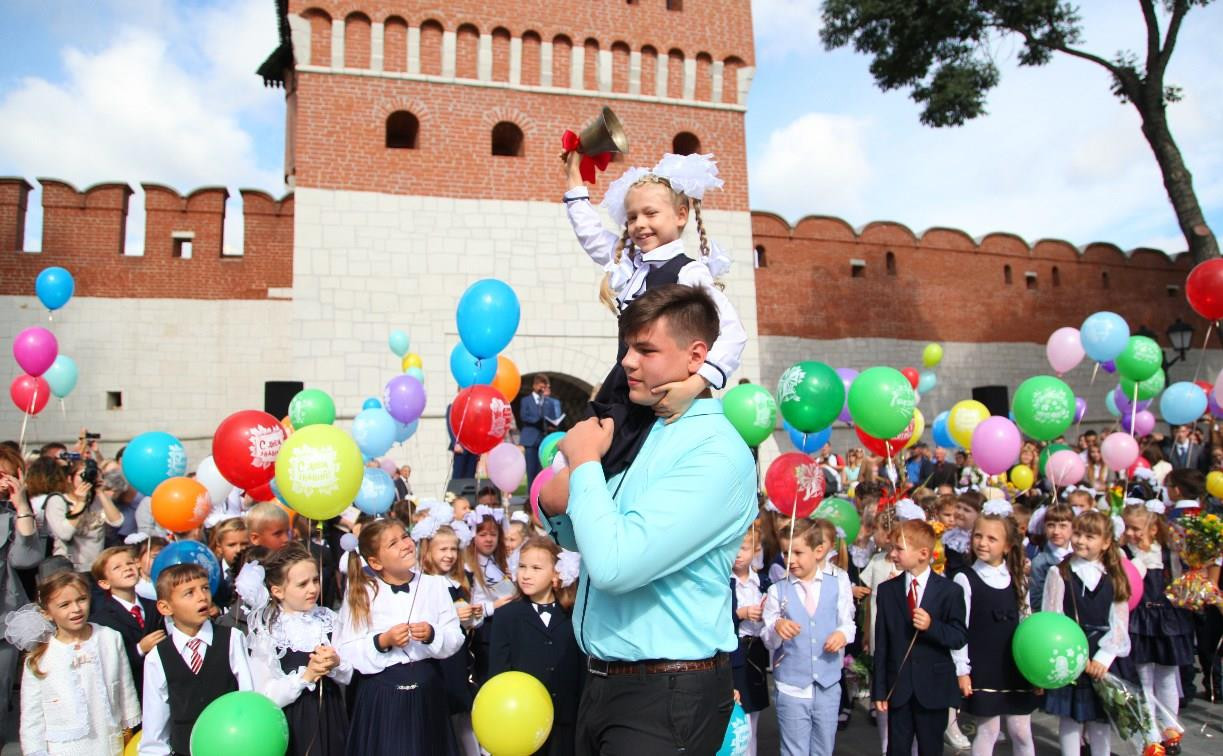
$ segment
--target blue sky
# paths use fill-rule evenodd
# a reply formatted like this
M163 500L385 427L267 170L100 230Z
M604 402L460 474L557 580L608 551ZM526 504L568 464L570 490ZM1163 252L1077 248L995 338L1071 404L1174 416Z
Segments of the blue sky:
M1002 85L989 96L989 115L957 130L921 127L917 108L904 92L880 93L867 73L868 59L846 50L826 52L818 42L819 0L754 0L758 65L747 122L752 206L796 220L806 214L837 215L858 226L874 220L898 220L918 232L932 226L958 227L975 236L998 230L1016 232L1030 241L1053 236L1079 245L1098 240L1179 251L1184 247L1149 149L1141 137L1135 112L1110 96L1107 75L1088 63L1061 58L1040 69L1014 67L1015 42L1001 39L993 51L1002 71ZM281 194L283 104L280 90L266 90L252 71L277 42L272 0L2 0L7 23L0 27L0 175L50 176L85 186L101 180L153 181L186 190L205 185L250 186ZM1223 28L1223 5L1195 10L1185 26L1168 77L1185 89L1185 101L1171 107L1171 122L1213 227L1223 229L1223 75L1210 31ZM1092 0L1082 3L1087 48L1109 57L1120 48L1138 49L1144 42L1138 3ZM236 223L226 238L240 246ZM39 219L33 214L30 232L36 238Z

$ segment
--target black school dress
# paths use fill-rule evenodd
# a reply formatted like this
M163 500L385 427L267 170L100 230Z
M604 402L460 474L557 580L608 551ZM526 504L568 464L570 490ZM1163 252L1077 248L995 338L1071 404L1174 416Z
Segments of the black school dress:
M1138 606L1130 613L1129 628L1132 648L1130 658L1134 664L1153 664L1177 667L1194 664L1194 630L1193 613L1172 605L1164 593L1172 573L1169 549L1162 550L1163 569L1148 569L1143 580L1143 596ZM1135 559L1135 550L1130 546L1125 547L1130 560Z
M289 745L286 753L295 756L338 756L344 753L348 734L348 721L342 688L329 678L324 678L316 684L315 691L304 690L294 702L282 708L289 726ZM281 669L286 674L290 674L309 664L310 653L299 651L287 650L280 660Z
M1030 714L1038 705L1036 692L1018 670L1011 651L1011 642L1020 619L1014 587L994 588L987 584L971 566L963 572L971 587L971 604L969 618L968 653L971 664L972 695L965 699L964 710L973 715L984 717Z
M1114 596L1113 585L1107 574L1103 575L1094 590L1088 591L1079 577L1071 571L1066 584L1062 610L1065 615L1076 620L1086 635L1088 642L1088 661L1094 656L1099 648L1100 640L1109 632L1109 619ZM1091 684L1091 680L1084 671L1074 683L1060 688L1047 691L1043 710L1051 714L1070 718L1078 722L1108 722L1107 717Z
M439 661L445 691L451 715L470 712L474 701L475 689L473 678L474 672L473 631L465 631L465 639L463 645L454 655ZM459 587L451 585L449 589L451 600L456 602L461 600L471 603L470 596ZM473 574L467 571L467 579L469 586L473 579Z

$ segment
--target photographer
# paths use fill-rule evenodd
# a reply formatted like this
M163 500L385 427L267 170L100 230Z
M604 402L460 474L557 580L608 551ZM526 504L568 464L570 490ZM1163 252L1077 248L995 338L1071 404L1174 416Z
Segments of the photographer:
M24 587L16 570L35 567L42 558L34 518L27 498L20 454L5 446L0 446L0 616L25 605L32 597ZM18 671L18 650L0 638L0 712L7 712Z
M44 506L44 514L48 530L54 539L53 554L69 557L77 571L88 573L95 559L104 548L105 526L120 527L125 520L100 482L100 473L96 462L91 459L69 461L67 469L61 467L53 461L44 458L33 462L29 475L44 478L42 485L49 491ZM52 463L44 468L46 462Z

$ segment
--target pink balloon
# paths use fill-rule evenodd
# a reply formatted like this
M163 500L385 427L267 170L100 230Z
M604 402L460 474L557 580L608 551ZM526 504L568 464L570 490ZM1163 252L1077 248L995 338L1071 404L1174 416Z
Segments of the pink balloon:
M1214 383L1212 393L1216 402L1221 405L1223 405L1223 370L1221 370Z
M1022 444L1021 434L1016 425L1006 417L991 416L977 425L972 434L971 447L974 461L985 472L990 475L997 475L1011 468L1018 459Z
M1049 456L1045 466L1046 475L1054 485L1063 486L1074 485L1081 481L1085 473L1085 462L1076 451L1066 449L1062 449Z
M529 495L529 500L534 513L537 520L542 521L544 520L539 508L539 497L542 489L556 474L556 470L550 467L543 470L536 476L530 488Z
M58 354L58 346L57 341L53 333L45 328L37 327L32 327L24 330L19 333L13 343L13 354L18 364L24 372L31 376L37 377L42 375L54 362Z
M1101 455L1106 465L1113 471L1118 471L1126 470L1137 458L1139 454L1139 448L1135 439L1127 433L1114 432L1108 435L1101 444Z
M501 490L507 492L513 492L521 484L526 472L525 458L521 449L514 445L507 443L501 443L490 451L487 458L486 465L490 480Z
M389 475L393 475L398 469L397 463L393 460L387 457L383 457L378 460L379 467Z
M1060 375L1076 367L1085 358L1085 352L1081 343L1079 330L1072 327L1062 327L1053 332L1048 339L1046 346L1046 354L1049 362L1054 371Z
M1126 556L1122 555L1121 559L1122 565L1127 577L1130 589L1130 596L1128 602L1129 609L1132 611L1137 608L1142 599L1144 590L1143 581L1136 567Z
M1149 410L1141 410L1134 413L1123 413L1121 416L1121 426L1127 432L1131 432L1138 436L1144 436L1153 432L1156 424L1156 418Z

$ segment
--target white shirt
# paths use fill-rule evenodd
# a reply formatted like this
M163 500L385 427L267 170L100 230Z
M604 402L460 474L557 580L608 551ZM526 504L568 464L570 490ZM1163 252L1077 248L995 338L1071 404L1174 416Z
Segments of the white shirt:
M918 575L907 573L905 578L906 604L909 593L913 588L914 583L916 583L916 603L919 608L932 570L928 566L923 572Z
M650 270L685 252L681 238L638 256L623 254L618 265L614 260L616 247L620 240L620 233L613 233L605 228L598 213L588 200L590 192L584 187L578 187L565 192L564 199L578 199L566 203L566 212L580 244L591 259L611 275L611 287L622 309L644 290L646 276ZM746 332L730 300L714 284L714 278L708 266L703 261L692 261L679 271L677 284L703 288L714 300L719 316L719 336L710 347L705 362L698 371L715 390L725 388L730 376L738 370L747 340Z
M267 631L252 630L250 641L250 664L255 690L271 699L278 706L282 708L292 703L305 691L315 690L315 684L303 678L307 668L303 666L289 673L284 672L280 662L283 651L291 650L311 653L320 645L333 645L330 635L336 623L335 613L324 607L317 607L307 612L282 612ZM340 685L346 685L351 681L353 666L341 657L340 663L326 675Z
M411 582L409 592L397 592L379 578L374 578L377 592L370 591L370 611L366 623L355 624L347 598L339 611L340 626L332 637L340 657L351 663L355 669L363 674L376 674L396 664L409 663L428 658L444 659L454 654L462 645L464 636L444 577L417 574ZM398 624L428 622L434 629L434 638L430 644L412 640L402 646L380 652L375 646L374 637Z
M745 579L734 574L735 584L735 595L738 608L760 605L763 595L760 589L760 582L758 574L753 570L749 569ZM755 637L760 635L763 628L763 621L740 620L738 631L739 637Z
M846 572L832 565L827 564L807 581L791 577L786 579L796 583L796 592L805 599L809 598L811 605L818 607L823 580L826 576L836 580L838 589L837 600L837 625L833 631L843 633L847 645L855 639L854 609L851 585ZM779 595L781 584L774 584L769 588L765 602L763 616L764 626L760 635L768 649L774 651L782 645L783 639L774 631L778 619L789 618L788 614L781 605ZM777 693L800 699L811 699L814 694L814 683L801 689L776 681Z
M513 581L507 580L506 575L499 567L492 557L477 554L477 562L486 582L482 586L478 578L473 580L472 591L472 603L482 605L484 617L491 617L495 612L495 602L501 598L513 595L515 588Z
M1109 629L1100 640L1098 650L1092 659L1107 668L1115 658L1127 656L1131 651L1128 629L1128 621L1129 611L1127 602L1121 601L1112 604L1109 614ZM1057 565L1049 570L1045 586L1042 610L1063 613L1066 584ZM1100 562L1088 562L1076 556L1071 558L1070 568L1088 590L1094 590L1101 579L1105 579L1104 568Z
M139 756L164 756L172 753L170 745L170 717L168 685L160 653L148 653L145 658L143 705L143 733L139 749ZM248 660L247 646L243 632L231 628L228 655L229 665L237 681L238 690L247 691L255 690ZM184 662L190 666L192 654L186 645L193 639L175 627L171 619L166 618L166 631ZM197 651L205 659L213 642L214 632L211 622L206 621L194 637L203 641Z
M1147 571L1151 569L1158 570L1163 570L1163 551L1161 545L1157 542L1153 542L1149 549L1144 550L1140 550L1137 546L1133 546L1134 555L1131 561L1140 574L1144 579Z
M1011 584L1011 577L1005 562L997 566L991 566L978 559L971 567L986 585L995 589L1008 588ZM956 676L971 675L971 660L968 654L968 647L966 643L962 648L952 650L951 654L956 666ZM965 608L965 626L968 627L971 616L972 585L966 574L958 573L953 579L963 589ZM1029 603L1025 600L1017 604L1021 620L1030 614Z
M873 647L875 622L877 614L877 595L879 584L899 574L896 565L889 560L887 550L881 550L872 556L866 567L860 572L860 581L871 590L870 599L870 608L865 637L868 644L868 648Z

